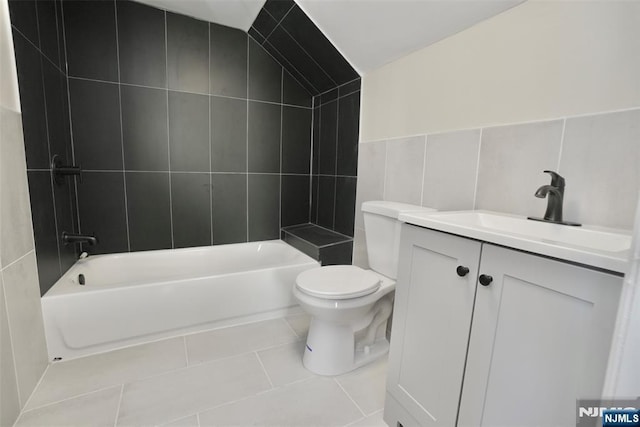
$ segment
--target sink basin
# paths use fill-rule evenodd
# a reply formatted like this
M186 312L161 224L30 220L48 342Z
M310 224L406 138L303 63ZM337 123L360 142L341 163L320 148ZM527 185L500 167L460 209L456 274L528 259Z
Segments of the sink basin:
M458 211L456 212L409 213L400 216L400 220L416 225L528 251L619 272L624 272L631 243L631 232L592 226L575 227L529 220L524 217L487 211Z

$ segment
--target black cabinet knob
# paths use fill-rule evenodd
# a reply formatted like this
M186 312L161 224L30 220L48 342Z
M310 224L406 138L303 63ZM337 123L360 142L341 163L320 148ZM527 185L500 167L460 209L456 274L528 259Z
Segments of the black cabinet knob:
M492 282L493 280L492 276L483 274L482 273L479 277L479 281L481 285L485 286L489 286Z
M466 276L469 272L469 268L461 265L456 267L456 272L458 275L458 276L462 277Z

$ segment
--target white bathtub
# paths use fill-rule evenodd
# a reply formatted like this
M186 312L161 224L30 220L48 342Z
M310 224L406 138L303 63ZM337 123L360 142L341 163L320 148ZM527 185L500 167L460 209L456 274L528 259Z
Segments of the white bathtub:
M280 240L216 246L91 256L80 260L41 298L49 357L72 358L192 332L282 316L299 310L291 292L296 277L300 272L319 265L316 261ZM84 275L85 285L78 284L80 274Z

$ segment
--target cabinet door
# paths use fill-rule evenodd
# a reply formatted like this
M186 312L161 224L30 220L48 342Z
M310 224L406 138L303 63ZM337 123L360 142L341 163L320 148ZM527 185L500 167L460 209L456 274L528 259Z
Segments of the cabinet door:
M408 413L422 426L451 426L455 424L461 389L475 290L481 244L479 242L409 225L403 225L391 341L387 390ZM456 270L459 265L470 269L466 275L459 276ZM395 427L398 420L384 418L386 422Z
M488 286L478 286L458 426L540 426L575 425L576 398L597 398L601 395L617 306L623 278L596 271L491 245L483 244L480 273L494 277Z

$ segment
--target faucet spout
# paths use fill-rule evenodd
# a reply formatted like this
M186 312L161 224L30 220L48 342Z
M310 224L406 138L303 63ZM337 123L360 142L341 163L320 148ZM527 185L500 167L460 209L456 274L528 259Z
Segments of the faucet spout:
M563 204L565 184L564 178L554 171L545 170L544 173L547 173L551 175L551 183L548 185L544 185L538 188L535 193L535 196L539 198L547 198L548 200L547 208L543 218L528 217L529 219L541 221L546 221L560 224L577 226L581 224L569 222L563 220Z
M76 234L74 233L62 232L62 240L65 245L70 244L74 244L85 243L91 246L95 245L99 242L95 236Z

